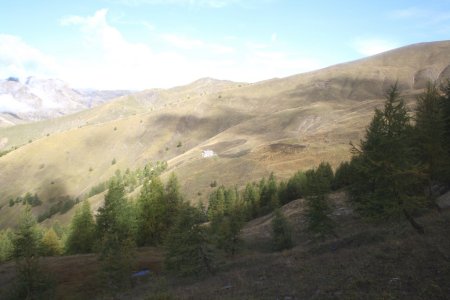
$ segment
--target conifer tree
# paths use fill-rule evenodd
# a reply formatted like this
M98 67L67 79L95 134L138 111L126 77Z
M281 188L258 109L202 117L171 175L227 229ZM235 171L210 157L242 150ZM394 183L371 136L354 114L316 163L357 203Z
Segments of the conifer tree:
M292 237L292 233L291 226L286 218L280 209L276 209L274 212L274 216L272 222L272 247L275 251L279 251L292 248L293 244Z
M257 217L259 213L259 196L258 191L255 184L252 184L248 183L245 188L242 197L243 199L246 212L246 218L248 219L252 219Z
M305 218L307 222L307 230L322 237L330 234L334 234L334 229L335 225L329 216L331 212L331 208L328 202L327 193L329 193L331 188L331 184L329 175L329 171L325 172L323 170L319 172L318 170L308 170L305 174L307 179L304 192L306 204L305 213Z
M211 230L214 237L215 243L217 247L223 250L230 255L235 255L238 251L242 241L239 237L239 235L244 224L244 215L242 207L236 202L225 211L223 215L216 215L212 218L211 223Z
M173 217L174 218L177 212L179 207L183 202L183 198L180 191L180 186L177 178L175 174L176 173L171 173L165 187L165 196L168 208L168 215Z
M271 173L267 182L267 184L264 179L262 179L260 185L260 206L264 213L270 212L272 210L278 207L279 205L278 192L277 185L274 174L272 173Z
M5 230L0 231L0 262L8 261L12 258L14 249L13 240L13 234L11 230L7 229Z
M351 184L352 172L352 168L350 163L346 161L340 163L336 170L333 181L332 185L332 189L335 190L345 187L349 186Z
M440 89L442 94L440 103L441 103L442 112L442 116L444 123L444 134L443 143L444 147L446 150L448 155L450 156L450 79L446 79L448 80L446 82L442 84ZM450 174L446 173L447 178L450 178Z
M14 249L14 257L16 261L17 275L18 277L16 282L15 295L18 299L44 299L50 296L51 291L47 276L45 276L40 263L40 252L41 232L33 215L29 206L27 206L22 213L19 222L18 228L15 233L13 241Z
M445 140L445 126L444 113L442 107L442 100L437 87L434 83L429 83L425 92L417 98L415 131L416 133L416 144L419 151L419 160L428 182L428 197L432 205L439 209L439 207L434 201L431 189L433 184L439 182L445 182L447 170L450 168L450 158L445 148L444 142Z
M103 207L99 208L97 216L97 236L99 243L98 247L99 253L99 259L101 267L101 278L104 286L107 292L113 294L130 286L131 282L130 274L134 268L135 230L134 217L132 208L125 198L124 191L124 187L121 181L114 180L109 184L109 189L105 197L105 201Z
M306 180L306 176L305 176L304 172L300 171L290 178L287 183L286 188L286 200L282 202L284 204L289 202L300 198L304 196L304 188Z
M163 185L159 177L153 177L150 183L145 182L137 202L137 212L138 224L137 241L139 246L150 245L156 245L162 242L164 234L168 229L168 202L165 201L164 189Z
M414 212L423 205L423 199L417 196L421 187L417 169L414 163L415 159L414 148L412 144L412 128L405 104L400 95L397 85L394 85L387 94L384 110L376 109L373 119L366 131L366 135L359 148L354 145L353 149L354 155L352 163L355 170L354 182L350 190L352 201L355 207L362 215L374 220L396 219L403 215L419 233L423 233L423 227L416 222L413 216Z
M221 186L215 190L217 191L212 192L209 197L208 208L208 217L210 220L216 217L217 216L221 216L224 214L225 208L225 186Z
M164 263L167 270L174 272L182 276L194 275L199 276L213 273L215 269L215 256L206 227L201 225L201 213L194 208L188 205L183 205L180 212L177 217L167 236L165 245L166 251L165 259Z
M84 253L88 253L92 252L94 248L95 234L95 223L93 215L91 211L90 205L88 201L84 201L80 207L78 207L73 218L71 222L68 236L66 242L66 252L71 254Z
M62 253L62 247L61 242L58 237L53 228L49 228L45 233L42 238L41 243L41 252L43 256L54 256L61 255Z

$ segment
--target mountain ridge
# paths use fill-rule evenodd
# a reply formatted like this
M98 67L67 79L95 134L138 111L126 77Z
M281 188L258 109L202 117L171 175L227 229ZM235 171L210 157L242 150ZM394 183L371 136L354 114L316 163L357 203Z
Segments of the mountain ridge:
M6 150L15 143L19 145L17 136L23 135L22 143L34 135L32 141L0 158L0 186L3 192L0 201L5 206L0 212L0 226L13 224L19 210L5 205L9 198L29 192L38 194L46 203L34 209L36 214L49 207L48 199L61 196L83 197L90 188L114 175L117 169L138 168L151 161L168 160L169 172L175 172L179 178L183 191L191 202L205 201L212 181L226 185L237 185L259 179L273 172L281 179L291 176L295 171L316 166L322 161L328 161L334 166L350 157L348 141L360 141L375 108L383 104L385 90L397 81L409 106L414 105L416 95L423 90L422 81L447 79L446 70L450 65L450 41L445 41L405 47L368 58L333 66L312 72L251 84L214 80L207 89L202 87L202 81L166 90L152 89L125 96L88 110L54 120L36 123L39 133L30 124L0 130L0 139L9 139L2 147ZM94 208L102 201L101 196L88 199ZM216 154L211 157L202 157L204 150L211 150ZM67 219L69 215L56 215L51 221ZM53 131L49 136L45 134L51 127ZM434 73L422 70L436 70L437 78Z

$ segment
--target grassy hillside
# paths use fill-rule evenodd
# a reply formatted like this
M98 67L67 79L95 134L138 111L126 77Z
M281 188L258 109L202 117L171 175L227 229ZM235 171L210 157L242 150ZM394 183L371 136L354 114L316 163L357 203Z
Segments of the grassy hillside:
M314 72L249 84L203 79L186 86L165 90L149 90L121 98L90 110L48 121L0 129L0 143L3 149L21 146L0 158L0 226L14 225L20 206L8 207L8 200L29 192L38 194L45 204L34 209L37 214L47 209L58 196L83 197L91 187L107 179L120 169L141 167L150 161L165 160L169 162L169 170L177 173L185 193L191 201L204 201L210 189L209 185L214 179L219 184L231 185L259 179L273 171L280 177L287 177L295 171L315 166L324 159L334 165L350 157L348 141L358 141L364 134L364 130L371 118L374 108L382 103L385 90L397 80L404 94L411 103L429 79L441 80L449 76L450 41L413 45L354 62L334 66ZM201 157L202 150L213 150L216 155L208 158ZM52 220L68 218L57 215ZM102 201L96 198L92 202Z

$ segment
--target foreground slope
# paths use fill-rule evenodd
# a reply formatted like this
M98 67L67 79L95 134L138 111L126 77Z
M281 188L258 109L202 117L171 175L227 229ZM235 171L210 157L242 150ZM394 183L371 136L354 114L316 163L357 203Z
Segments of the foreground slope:
M300 199L291 202L281 208L292 226L295 245L292 249L279 252L271 252L271 229L272 213L246 223L241 235L243 242L240 253L223 261L217 273L202 277L184 278L165 272L163 267L164 253L163 248L139 248L136 252L136 270L150 269L150 275L137 281L133 288L114 298L119 299L409 299L447 299L450 292L450 261L447 250L450 246L450 210L444 206L441 213L431 212L417 219L425 227L426 235L418 235L408 223L370 225L351 210L344 192L330 194L330 201L334 209L332 216L337 225L336 230L337 236L320 239L315 238L307 232L303 216L304 200ZM98 274L99 264L95 254L43 258L42 262L48 272L54 275L56 299L104 299ZM15 273L14 261L0 264L0 298L12 290Z
M397 81L405 97L413 102L417 94L422 91L428 80L442 81L450 76L450 41L412 45L368 58L304 74L250 84L203 79L186 86L165 90L150 90L128 96L84 112L47 122L0 131L0 139L6 149L35 137L32 141L0 158L0 180L1 196L0 225L13 224L19 210L16 206L10 208L7 204L8 199L29 192L38 194L47 203L35 209L36 214L49 207L48 200L63 195L82 198L92 186L109 178L118 169L137 168L150 161L165 160L169 161L169 170L176 173L189 200L194 201L205 200L210 189L210 183L215 180L219 184L240 184L266 176L273 170L278 177L287 177L297 170L312 167L324 159L334 165L349 158L349 140L357 141L363 136L365 127L371 119L374 107L382 105L385 90ZM201 155L206 149L215 155L209 158Z

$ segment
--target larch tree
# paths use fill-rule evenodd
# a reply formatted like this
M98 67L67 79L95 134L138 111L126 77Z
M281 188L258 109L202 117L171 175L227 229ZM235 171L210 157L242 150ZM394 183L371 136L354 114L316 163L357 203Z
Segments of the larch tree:
M101 269L101 280L108 293L114 294L131 286L131 279L130 275L134 267L135 232L134 215L133 209L125 197L124 187L121 181L116 180L112 180L105 198L104 205L99 208L96 218L97 228L96 232L98 243L99 258Z
M137 203L137 241L140 246L156 245L161 243L164 235L167 230L167 213L168 207L164 193L164 187L161 181L158 177L153 177L150 182L145 182L138 198Z
M19 220L19 224L14 236L13 241L14 250L13 254L16 261L17 276L15 292L17 299L45 299L46 297L50 297L52 291L49 282L49 277L44 272L40 260L40 254L42 233L37 224L36 220L32 214L30 206L27 206L22 213Z
M84 201L80 207L78 207L72 220L70 225L69 232L66 242L66 252L72 254L84 253L88 253L92 252L94 248L95 234L95 221L88 201Z
M170 229L165 242L166 253L164 262L166 269L179 275L184 276L189 276L193 275L198 276L210 274L214 273L216 260L214 251L209 237L207 228L201 224L202 217L200 212L196 209L188 205L183 205L179 214L177 214L174 224Z
M289 222L284 215L280 209L276 209L274 212L274 216L271 224L272 226L272 246L273 250L278 251L289 249L293 247L292 232L291 226Z
M423 197L417 196L420 188L420 172L415 164L415 158L414 147L412 143L412 127L404 100L400 97L399 86L395 85L388 91L383 111L376 108L374 116L359 147L353 146L353 155L352 164L356 174L350 190L351 200L355 207L362 215L374 220L398 219L402 214L419 233L424 233L423 227L415 221L414 214L419 208L423 207Z
M432 190L433 185L440 182L445 182L447 173L450 166L449 161L449 155L445 149L445 122L441 96L437 87L434 83L429 83L425 92L418 97L416 108L416 122L415 127L416 139L415 144L417 145L420 164L428 182L428 198L432 206L440 210L439 206L434 202Z

